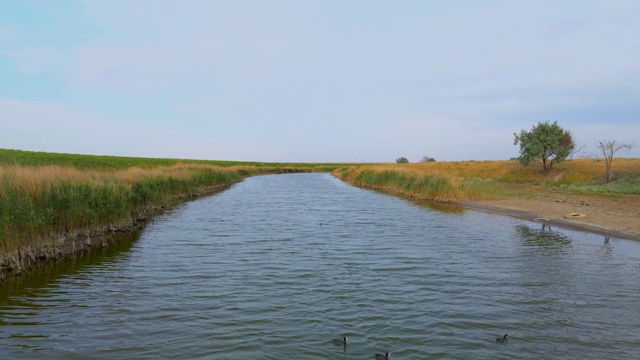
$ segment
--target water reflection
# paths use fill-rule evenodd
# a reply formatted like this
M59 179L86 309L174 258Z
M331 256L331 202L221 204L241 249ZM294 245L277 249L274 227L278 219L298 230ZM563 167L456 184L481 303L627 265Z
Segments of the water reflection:
M449 214L456 214L458 215L463 214L466 209L462 206L458 204L438 202L427 200L414 198L409 196L395 196L406 200L417 205L444 213ZM392 196L387 193L381 190L366 188L362 188L364 189L378 193L387 196Z
M603 241L602 250L603 258L607 259L611 259L613 256L613 245L610 240L610 237L606 236Z
M55 286L57 280L66 276L80 272L83 269L98 266L107 266L112 263L122 261L130 255L131 248L138 239L141 232L137 230L130 233L118 233L109 239L109 245L104 247L94 247L89 250L55 261L48 261L37 264L29 273L8 279L1 284L0 299L0 304L13 304L16 300L12 298L17 294L24 294L25 290L29 288L32 295L45 295L50 288ZM2 312L0 312L0 326L3 320Z
M515 226L516 233L519 237L521 246L528 248L532 248L538 253L554 257L561 257L566 255L572 250L572 239L563 233L553 230L549 224L543 223L542 224L540 229L536 229L524 224L520 224Z
M422 200L412 200L419 205L430 208L442 213L451 214L455 214L459 215L464 213L465 209L464 207L456 204L440 203Z

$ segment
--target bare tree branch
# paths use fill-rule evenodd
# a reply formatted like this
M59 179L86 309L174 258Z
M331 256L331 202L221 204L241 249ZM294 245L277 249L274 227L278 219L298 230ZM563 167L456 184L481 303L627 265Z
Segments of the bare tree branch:
M596 140L595 144L599 151L598 155L594 154L594 156L599 158L601 154L605 161L606 169L606 183L612 182L613 178L613 173L611 168L613 159L615 154L621 150L628 151L635 147L635 143L622 143L616 140Z

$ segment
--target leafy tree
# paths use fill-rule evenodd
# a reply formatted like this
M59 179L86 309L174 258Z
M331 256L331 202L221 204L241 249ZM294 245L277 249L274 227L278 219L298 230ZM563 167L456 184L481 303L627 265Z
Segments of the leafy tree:
M623 150L630 151L635 145L632 143L622 143L615 140L596 140L596 146L604 158L606 166L606 183L610 183L613 179L613 174L611 169L612 161L614 156L618 151Z
M552 123L547 122L540 122L529 131L521 130L520 134L514 133L515 138L514 145L520 145L520 156L517 158L522 165L526 166L535 161L540 160L542 163L544 173L548 173L551 169L553 164L561 162L571 155L576 146L570 132L565 130L558 125L556 120Z
M434 162L436 161L435 158L431 157L425 155L421 160L421 162Z
M396 159L396 163L401 164L405 163L409 163L409 160L408 159L404 157L399 157L401 158Z

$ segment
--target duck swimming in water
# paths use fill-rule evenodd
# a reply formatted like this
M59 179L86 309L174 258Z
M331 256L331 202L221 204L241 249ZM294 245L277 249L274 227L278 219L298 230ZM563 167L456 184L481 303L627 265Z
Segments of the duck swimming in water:
M501 343L506 343L508 341L507 336L507 334L505 334L504 337L498 338L497 337L496 342Z
M390 358L390 354L391 353L387 352L384 354L376 353L375 355L375 359L378 360L389 360Z
M342 345L346 346L347 344L347 337L345 336L341 339L332 339L332 342L337 345Z

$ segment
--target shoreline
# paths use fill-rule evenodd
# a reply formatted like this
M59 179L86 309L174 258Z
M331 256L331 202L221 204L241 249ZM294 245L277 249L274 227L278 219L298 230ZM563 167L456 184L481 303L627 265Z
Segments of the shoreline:
M413 201L425 201L431 206L440 204L457 206L464 210L474 210L538 222L542 221L559 227L598 234L623 239L640 241L640 199L640 195L629 195L613 197L556 193L547 191L540 191L537 195L528 197L516 196L500 199L468 200L464 201L440 202L418 196L413 194L395 190L389 187L361 184L342 179L347 183L353 186L376 191ZM569 214L580 214L583 216L571 218Z
M458 204L466 209L508 216L531 221L542 222L568 229L593 233L623 239L640 241L640 217L634 213L640 209L633 209L633 200L629 199L624 200L625 203L631 202L621 210L610 205L617 200L591 197L591 200L598 203L599 207L586 210L584 206L576 206L574 202L569 201L560 203L550 199L531 199L515 198L492 200L478 200L462 202ZM578 213L586 215L586 217L572 219L565 216L572 213ZM572 198L578 197L572 194Z

